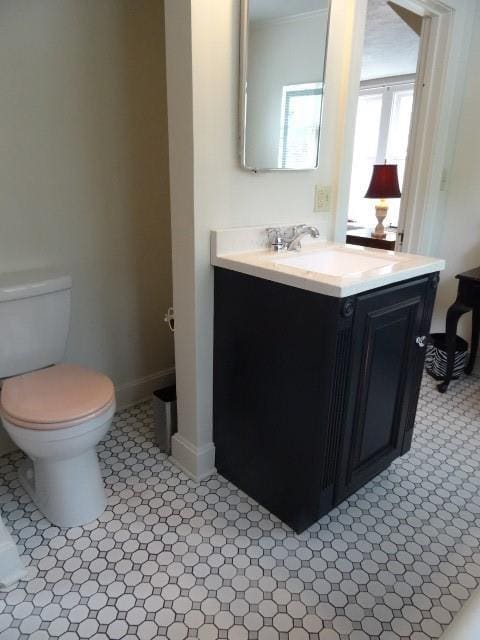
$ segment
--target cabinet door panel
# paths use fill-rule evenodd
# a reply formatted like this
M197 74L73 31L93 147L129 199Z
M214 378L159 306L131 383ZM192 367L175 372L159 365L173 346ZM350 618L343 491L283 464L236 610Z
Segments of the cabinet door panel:
M382 470L401 453L405 428L405 404L407 396L406 392L416 359L421 355L415 341L422 324L424 295L427 280L369 293L358 298L354 321L352 350L351 387L349 394L346 424L338 484L337 501L344 498ZM359 382L356 387L353 381Z

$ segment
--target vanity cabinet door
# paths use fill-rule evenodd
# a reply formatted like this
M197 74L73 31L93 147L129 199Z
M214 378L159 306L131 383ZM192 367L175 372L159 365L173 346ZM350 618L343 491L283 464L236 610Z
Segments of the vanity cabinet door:
M359 295L356 301L353 324L352 343L349 378L351 382L347 397L345 429L337 480L336 503L340 502L384 469L396 458L410 448L411 435L405 435L413 426L423 366L425 348L417 344L417 338L428 333L431 311L429 290L431 286L429 277L425 277Z

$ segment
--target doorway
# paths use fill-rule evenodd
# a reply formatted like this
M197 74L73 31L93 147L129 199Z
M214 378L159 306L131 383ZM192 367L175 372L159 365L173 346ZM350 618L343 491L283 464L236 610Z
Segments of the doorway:
M394 166L392 170L397 173L399 185L402 192L410 135L422 30L422 17L387 0L368 0L366 22L356 120L352 166L349 195L348 218L346 239L347 243L390 250L401 249L403 234L400 229L401 211L401 198L388 200L388 212L383 224L385 228L383 234L375 215L375 202L364 197L369 186L374 165L386 163Z

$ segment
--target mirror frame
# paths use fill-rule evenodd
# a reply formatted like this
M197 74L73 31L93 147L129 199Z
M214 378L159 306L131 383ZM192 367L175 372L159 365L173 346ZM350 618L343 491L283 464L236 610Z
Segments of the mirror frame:
M272 168L259 168L246 165L246 137L247 115L247 87L249 26L248 22L249 8L249 0L241 0L240 9L240 26L239 51L240 55L239 76L238 117L238 132L239 152L241 168L252 172L289 171L296 172L317 170L319 166L319 160L321 133L324 106L326 65L327 60L332 0L328 2L327 28L325 44L325 51L323 67L323 76L322 99L319 117L319 127L317 145L316 163L313 167L307 168L284 168L280 167Z

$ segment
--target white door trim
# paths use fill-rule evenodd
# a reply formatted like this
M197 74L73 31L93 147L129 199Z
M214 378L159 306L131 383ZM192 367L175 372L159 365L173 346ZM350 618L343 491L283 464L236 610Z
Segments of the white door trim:
M431 253L431 247L429 229L434 223L437 206L435 202L438 198L441 185L441 174L444 170L445 129L441 132L440 123L447 99L446 69L449 52L449 34L454 13L452 8L443 7L438 13L424 15L417 71L414 105L410 130L410 141L404 176L403 191L398 228L402 233L397 241L398 250L403 239L403 250L413 253ZM437 179L440 170L440 181Z
M413 109L410 123L409 140L402 190L402 197L400 205L396 246L396 251L405 250L411 252L419 251L419 247L414 247L413 237L418 237L418 229L415 229L415 221L420 222L418 201L426 195L425 182L419 181L415 171L419 171L421 162L424 152L425 136L426 130L424 124L428 117L429 102L428 97L428 89L432 85L427 83L429 66L427 60L431 62L430 52L432 25L432 17L423 14L422 29L421 33L414 93ZM423 183L424 189L419 187Z
M353 153L355 130L355 124L359 92L363 46L367 8L367 0L357 0L353 2L349 1L353 12L353 25L352 32L345 35L350 47L348 58L345 62L345 68L341 69L343 85L343 93L345 97L345 110L343 116L343 124L344 128L341 147L338 160L338 173L332 181L337 187L334 209L336 213L333 223L333 237L338 242L344 243L346 235ZM328 82L328 74L330 70L328 66L328 48L327 50L327 66L326 81ZM340 73L340 69L333 69L336 73ZM326 83L326 90L328 93L328 87Z
M405 201L403 202L399 227L404 221L404 250L415 253L434 254L439 229L445 210L445 198L465 80L466 60L469 52L476 2L469 0L462 2L451 0L447 3L434 2L430 0L408 0L425 10L425 32L422 37L418 74L418 100L415 105L412 120L412 149L409 153L404 182Z

